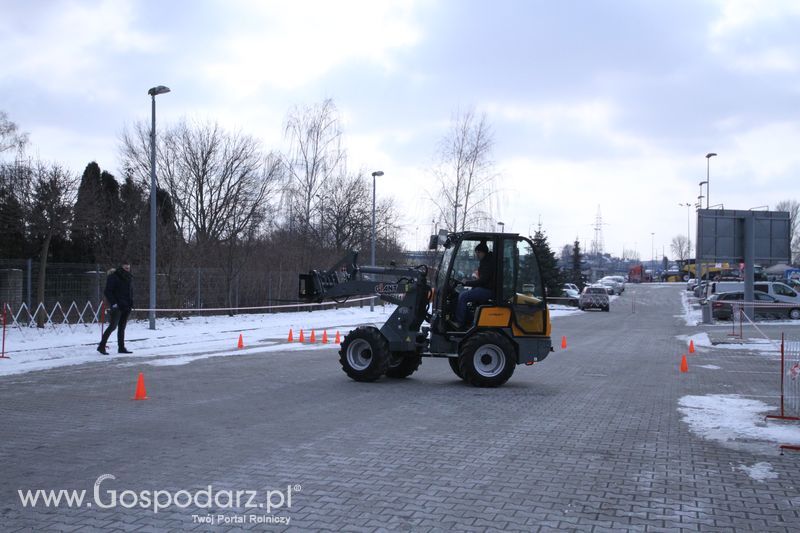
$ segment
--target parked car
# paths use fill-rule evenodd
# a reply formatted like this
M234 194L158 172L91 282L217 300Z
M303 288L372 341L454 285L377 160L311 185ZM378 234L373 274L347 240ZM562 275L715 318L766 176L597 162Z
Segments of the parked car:
M577 307L579 304L580 295L578 291L568 288L563 288L563 296L566 300L566 304L570 306Z
M760 282L756 281L754 285L754 290L766 293L780 301L788 303L797 303L800 307L800 294L796 291L784 283L780 282ZM744 291L744 282L730 281L719 281L711 283L711 293L722 293Z
M606 288L602 286L593 285L585 287L583 292L580 296L579 303L579 310L594 309L599 309L608 312L610 308L610 300Z
M687 282L686 290L689 291L693 291L697 285L699 281L695 278L689 278Z
M754 291L755 304L754 313L755 317L772 318L790 318L796 320L800 320L800 307L794 308L787 306L785 302L781 302L774 297L766 293L759 291ZM744 302L744 291L733 291L735 292L717 293L709 297L708 300L712 306L712 314L715 319L726 320L730 320L733 313L733 302Z
M615 281L620 284L621 288L621 289L620 293L624 292L625 288L626 282L625 276L618 275L614 275L612 276L606 276L606 277Z
M562 287L562 290L570 289L575 291L579 294L580 294L580 290L577 285L576 285L572 283L564 283Z
M604 278L598 281L598 285L601 285L607 288L608 295L614 295L620 293L619 284L615 281L608 279Z

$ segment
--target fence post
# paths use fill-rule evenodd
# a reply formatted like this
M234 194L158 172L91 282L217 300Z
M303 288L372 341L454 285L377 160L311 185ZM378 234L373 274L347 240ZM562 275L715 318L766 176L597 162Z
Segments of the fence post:
M767 415L765 419L794 420L800 420L800 417L790 416L785 416L785 392L784 388L785 384L785 378L784 374L786 373L785 356L785 335L782 331L781 340L781 346L780 350L781 354L780 370L781 374L780 387L781 387L780 404L780 415ZM780 449L789 449L800 450L800 447L789 445L781 445Z
M6 327L6 318L7 304L3 301L2 320L2 351L0 351L0 358L5 359L11 359L5 355L5 349Z
M32 305L32 259L28 257L27 262L27 304L29 310Z

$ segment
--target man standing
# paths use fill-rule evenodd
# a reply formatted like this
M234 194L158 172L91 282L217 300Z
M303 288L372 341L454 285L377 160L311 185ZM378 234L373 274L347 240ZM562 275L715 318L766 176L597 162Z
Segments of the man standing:
M470 302L477 304L485 303L494 296L495 272L494 257L489 251L486 242L480 242L474 249L476 256L479 260L478 277L477 279L464 282L464 286L473 288L459 293L455 319L455 326L459 329L464 328L467 310L467 304Z
M129 261L123 261L119 267L110 271L104 293L111 311L108 327L103 334L97 351L104 355L108 355L106 344L112 332L117 328L118 353L133 353L125 348L125 330L128 318L133 306L132 293L132 278Z

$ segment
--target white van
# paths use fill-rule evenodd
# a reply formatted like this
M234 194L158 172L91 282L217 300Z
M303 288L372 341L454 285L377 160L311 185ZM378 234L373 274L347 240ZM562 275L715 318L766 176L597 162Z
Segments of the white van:
M789 286L781 282L754 282L754 290L766 293L783 302L792 303L800 305L800 294ZM712 282L711 287L711 293L722 293L729 292L744 291L744 282L727 282L721 281L719 282Z

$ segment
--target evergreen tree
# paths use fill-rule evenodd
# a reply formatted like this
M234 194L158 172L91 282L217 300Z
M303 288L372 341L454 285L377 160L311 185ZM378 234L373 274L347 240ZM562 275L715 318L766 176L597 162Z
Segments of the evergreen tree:
M558 266L558 261L554 253L551 249L546 236L540 228L534 235L533 240L533 248L539 265L540 271L547 295L553 297L562 296L563 276Z
M103 262L114 259L114 256L120 253L119 247L121 234L120 187L113 175L101 170L97 162L89 162L82 176L74 209L74 219L71 232L74 260L84 262Z
M583 258L579 241L576 237L572 248L571 261L571 267L568 276L570 282L578 286L581 291L585 285L582 274L582 262Z

